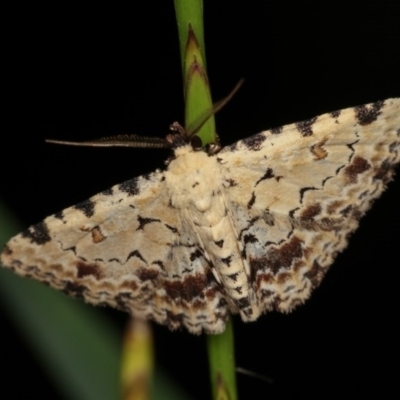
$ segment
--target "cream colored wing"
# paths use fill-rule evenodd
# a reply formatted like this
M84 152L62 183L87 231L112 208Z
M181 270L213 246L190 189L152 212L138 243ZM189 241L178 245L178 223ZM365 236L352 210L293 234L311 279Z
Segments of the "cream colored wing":
M107 305L124 310L137 317L152 319L173 329L185 327L192 333L211 332L221 332L224 328L228 313L226 302L221 295L208 263L203 256L204 252L197 242L187 223L180 218L179 211L170 206L163 172L157 171L152 174L127 181L97 195L88 200L49 217L10 240L2 253L1 260L3 265L12 269L20 275L30 277L47 283L51 286L95 305Z
M253 291L253 306L255 318L261 313L271 310L288 311L308 298L312 289L318 285L337 254L346 247L349 236L357 227L360 219L392 178L395 166L400 160L400 99L389 99L384 101L322 115L310 120L263 132L224 148L217 156L220 163L225 184L225 203L242 249L242 255L249 265L249 283Z

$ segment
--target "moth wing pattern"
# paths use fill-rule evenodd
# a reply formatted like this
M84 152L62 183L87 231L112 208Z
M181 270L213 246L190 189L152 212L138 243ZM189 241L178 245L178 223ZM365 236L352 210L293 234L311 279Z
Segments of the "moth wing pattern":
M249 264L249 284L252 290L253 320L263 313L270 310L287 312L308 298L312 289L318 286L336 255L346 247L349 236L358 226L360 219L384 189L393 176L395 164L400 161L400 99L389 99L384 101L322 115L306 121L263 132L225 147L217 156L223 170L227 208L242 249L242 256Z
M260 133L226 147L216 154L194 151L189 144L176 147L174 156L167 169L129 180L48 218L11 239L2 253L2 264L18 273L47 283L53 287L97 305L108 305L128 312L135 317L152 319L173 329L184 327L193 333L219 333L224 329L229 313L240 313L244 321L256 320L260 314L272 310L287 312L305 301L320 282L337 254L345 248L350 234L357 228L359 220L393 177L395 164L400 161L400 98L387 100L326 114L304 121Z
M136 317L154 320L173 329L185 327L192 333L223 331L228 314L227 306L216 287L210 268L186 221L181 220L179 210L169 207L163 172L157 171L149 175L139 177L115 186L81 203L48 217L10 240L2 254L2 264L11 268L18 274L44 282L57 289L96 305L106 305L126 311Z

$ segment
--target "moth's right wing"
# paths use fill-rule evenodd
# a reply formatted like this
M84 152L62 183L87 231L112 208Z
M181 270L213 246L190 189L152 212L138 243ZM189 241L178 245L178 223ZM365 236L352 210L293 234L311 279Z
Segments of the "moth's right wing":
M269 310L289 311L308 297L312 289L318 285L337 254L345 248L350 234L357 228L359 220L393 177L395 166L400 162L400 99L389 99L384 101L325 114L308 120L257 134L222 149L216 156L220 163L225 184L225 199L230 217L242 249L242 254L249 266L249 282L254 294L254 317Z

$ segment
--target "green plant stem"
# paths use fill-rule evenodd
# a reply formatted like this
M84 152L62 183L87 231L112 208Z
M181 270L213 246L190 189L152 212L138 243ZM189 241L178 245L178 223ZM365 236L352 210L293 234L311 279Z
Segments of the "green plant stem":
M201 0L175 0L175 7L179 34L184 84L185 106L185 127L190 126L212 109L211 93L206 72L203 19L203 5ZM219 335L208 335L207 344L210 368L213 398L219 400L226 399L233 400L237 399L234 353L234 341L232 324L229 320L225 332ZM214 116L212 115L197 134L200 138L203 146L216 141Z
M186 47L188 39L188 25L190 24L195 34L201 50L203 60L206 61L205 52L203 17L203 0L174 0L175 10L177 21L178 30L182 65L183 72L185 68ZM186 81L184 71L184 82Z
M236 381L235 361L234 352L234 342L233 325L231 320L229 320L223 333L218 335L209 335L207 339L207 344L209 360L213 397L215 399L221 400L224 399L237 400Z
M211 93L206 70L206 65L204 47L204 40L203 23L202 19L203 11L202 1L198 0L175 0L175 5L179 35L182 63L182 68L184 88L185 110L185 126L189 132L207 116L212 108L212 102ZM201 141L200 145L204 147L206 145L217 141L214 116L210 115L207 119L205 124L195 134Z

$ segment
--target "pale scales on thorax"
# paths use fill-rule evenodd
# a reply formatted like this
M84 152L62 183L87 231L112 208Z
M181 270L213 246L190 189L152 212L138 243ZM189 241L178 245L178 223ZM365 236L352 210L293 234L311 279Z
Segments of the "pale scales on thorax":
M185 327L192 333L217 333L223 330L229 313L239 313L244 321L256 320L262 313L273 310L287 312L305 301L314 287L318 286L337 253L346 247L349 234L357 228L359 219L384 189L393 175L395 166L400 160L400 99L389 99L384 101L322 115L310 120L263 132L223 148L216 155L193 150L189 144L180 143L174 150L174 156L165 171L159 171L127 181L48 218L10 240L2 254L2 264L20 274L44 281L56 288L95 304L108 305L124 310L137 317L152 319L173 329Z

